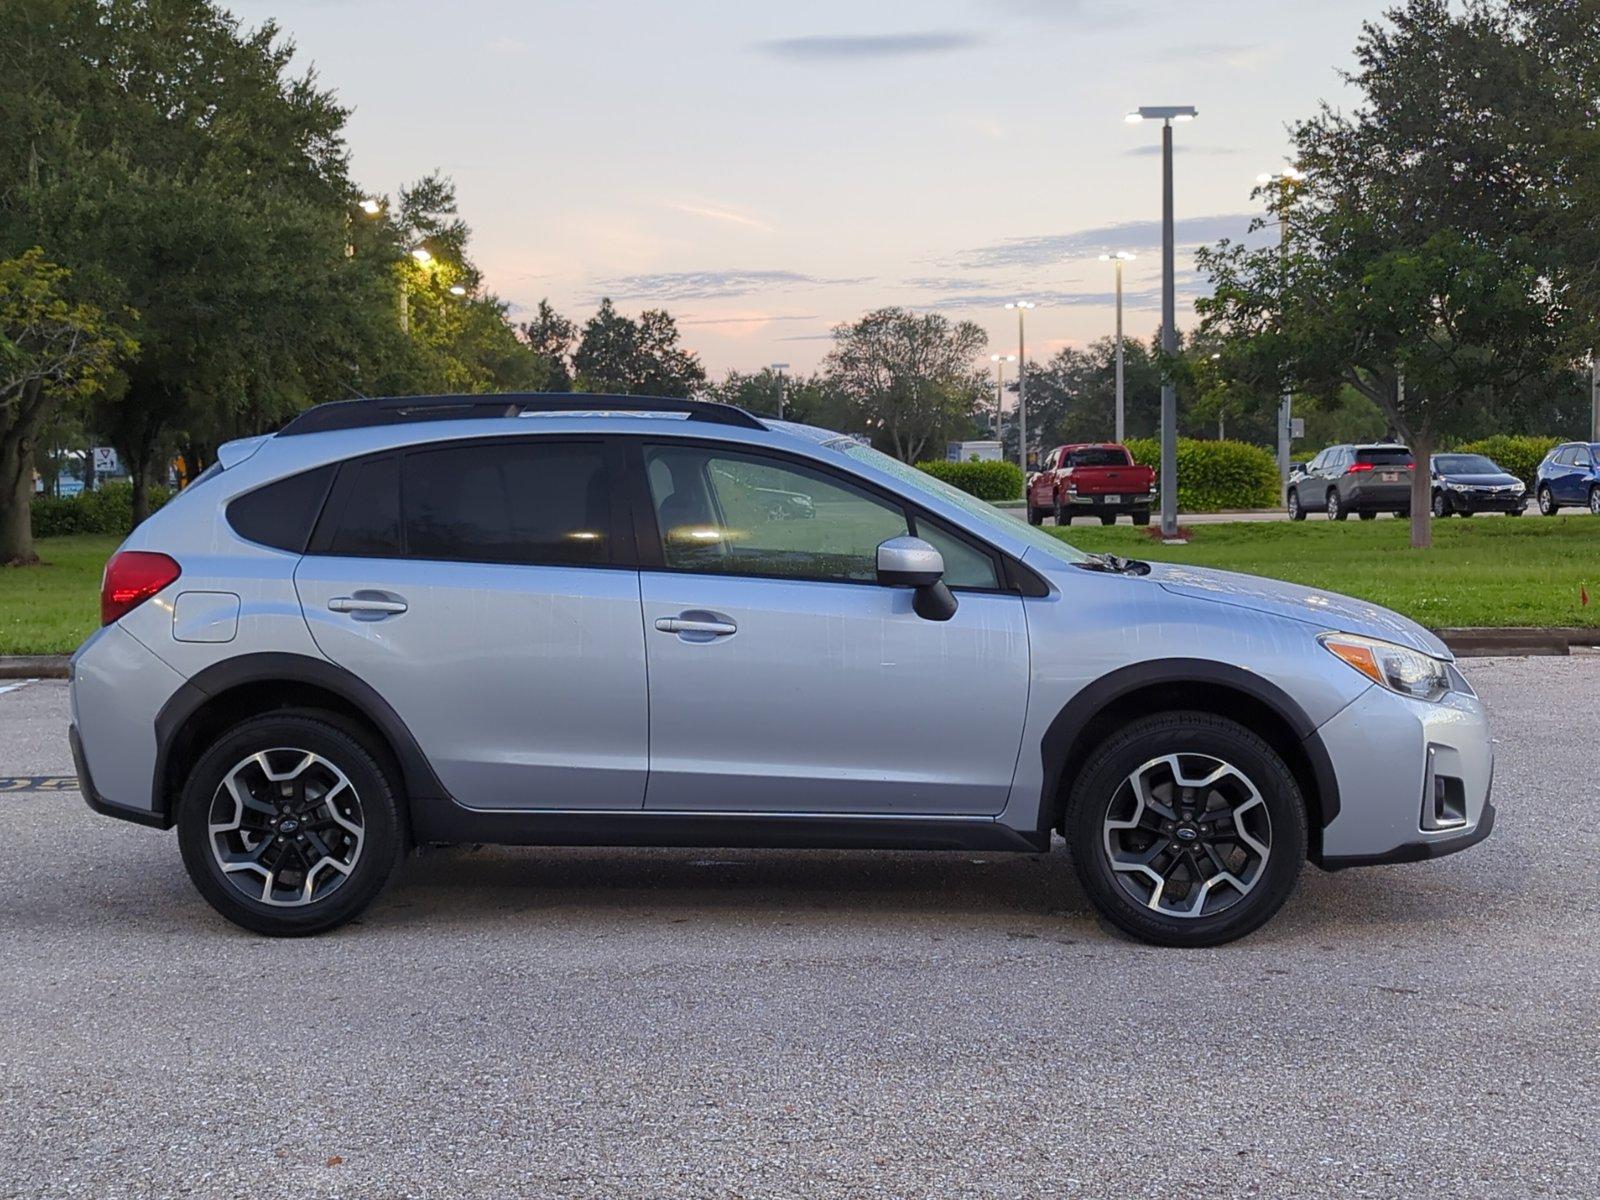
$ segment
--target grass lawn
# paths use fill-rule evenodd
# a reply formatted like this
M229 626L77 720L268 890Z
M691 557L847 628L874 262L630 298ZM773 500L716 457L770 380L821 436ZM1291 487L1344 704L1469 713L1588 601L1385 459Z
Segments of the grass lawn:
M1600 626L1600 521L1584 513L1547 518L1529 514L1520 518L1452 519L1434 522L1434 547L1426 552L1409 549L1409 521L1383 518L1370 522L1240 523L1189 526L1193 541L1183 546L1165 546L1141 528L1079 524L1056 532L1080 550L1213 567L1282 579L1363 598L1396 610L1430 627L1485 626ZM1582 587L1589 591L1590 604L1581 604Z
M75 535L37 540L36 549L43 564L30 567L0 567L0 654L43 654L70 653L99 625L99 588L103 567L122 539L105 535Z
M1408 549L1408 522L1388 519L1370 522L1242 523L1191 526L1192 541L1186 546L1164 546L1140 527L1076 525L1058 534L1083 550L1216 567L1275 577L1357 596L1394 608L1429 626L1600 626L1600 521L1583 513L1549 519L1532 516L1435 522L1435 548L1421 553ZM98 625L98 583L104 564L119 542L115 537L85 535L39 540L40 567L0 568L0 654L69 653ZM1592 603L1582 606L1579 588L1587 586Z

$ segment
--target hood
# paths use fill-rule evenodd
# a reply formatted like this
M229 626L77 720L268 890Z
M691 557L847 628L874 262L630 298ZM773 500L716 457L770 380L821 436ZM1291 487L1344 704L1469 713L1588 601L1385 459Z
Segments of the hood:
M1438 474L1437 478L1448 482L1478 486L1505 486L1522 482L1519 478L1507 473L1466 473L1446 472Z
M1397 613L1371 603L1335 593L1254 576L1204 568L1152 563L1151 579L1173 594L1226 604L1306 622L1325 630L1358 634L1393 642L1445 660L1453 657L1442 641L1421 625Z

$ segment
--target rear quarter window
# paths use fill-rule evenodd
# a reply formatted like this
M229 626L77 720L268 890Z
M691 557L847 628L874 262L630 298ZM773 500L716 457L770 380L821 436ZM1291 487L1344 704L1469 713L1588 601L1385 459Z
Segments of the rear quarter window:
M293 475L236 497L226 507L226 519L233 530L248 541L299 554L305 552L334 475L334 467L330 465Z

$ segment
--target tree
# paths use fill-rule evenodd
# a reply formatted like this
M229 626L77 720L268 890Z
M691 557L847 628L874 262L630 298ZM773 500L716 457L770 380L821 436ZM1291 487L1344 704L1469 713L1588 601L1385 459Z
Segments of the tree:
M35 562L30 522L35 436L65 398L90 394L102 385L117 356L132 351L132 343L98 308L69 298L70 273L34 248L14 259L0 260L0 565Z
M792 421L848 433L869 433L862 416L845 395L824 376L814 374L810 376L782 376L784 418ZM771 367L765 367L753 374L730 370L721 382L708 385L705 393L707 398L739 407L761 416L777 416L779 376Z
M522 335L532 351L545 365L547 389L554 392L570 392L574 384L571 365L571 357L578 338L578 328L574 323L555 311L547 299L541 299L535 319L520 326Z
M610 299L603 299L596 314L587 322L572 360L576 390L588 393L674 397L689 397L706 384L706 374L696 355L680 347L680 336L673 318L663 310L645 310L637 321L617 313Z
M1464 431L1488 394L1509 402L1530 386L1567 371L1581 346L1594 344L1593 328L1576 318L1580 288L1570 249L1560 243L1544 172L1557 163L1570 113L1561 113L1561 96L1513 5L1476 0L1458 12L1444 0L1411 0L1387 13L1388 24L1364 25L1351 80L1365 100L1350 116L1326 108L1292 130L1305 183L1268 192L1269 208L1291 231L1286 252L1225 243L1199 256L1215 293L1201 303L1202 335L1222 345L1222 372L1258 390L1288 383L1327 403L1351 387L1377 405L1417 458L1411 507L1413 546L1431 545L1428 459L1437 444Z
M987 374L974 364L987 345L987 334L973 322L953 323L941 314L916 314L902 308L892 307L870 312L853 324L836 326L833 347L823 368L827 381L849 399L866 426L882 436L895 456L906 462L915 462L952 435L967 433L988 391Z

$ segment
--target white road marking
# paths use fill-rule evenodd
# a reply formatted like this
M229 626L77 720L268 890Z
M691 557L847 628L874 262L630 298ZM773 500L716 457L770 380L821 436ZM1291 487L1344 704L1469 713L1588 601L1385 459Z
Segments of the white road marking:
M6 684L0 684L0 694L18 690L32 683L39 682L34 678L30 678Z

